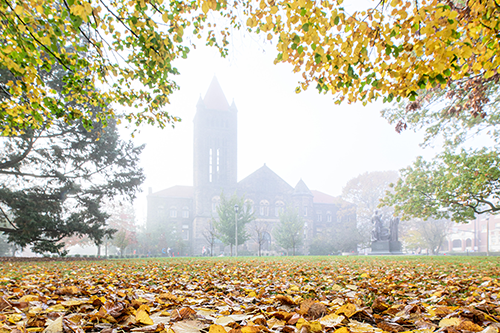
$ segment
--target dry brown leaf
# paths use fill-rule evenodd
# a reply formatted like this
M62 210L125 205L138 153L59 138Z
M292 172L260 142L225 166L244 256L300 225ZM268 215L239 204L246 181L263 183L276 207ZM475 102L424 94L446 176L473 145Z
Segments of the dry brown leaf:
M283 295L277 295L276 298L281 304L288 305L297 305L290 297Z
M464 330L468 331L479 332L483 330L484 329L480 326L470 321L466 320L464 320L458 325L457 329L460 330L464 331Z

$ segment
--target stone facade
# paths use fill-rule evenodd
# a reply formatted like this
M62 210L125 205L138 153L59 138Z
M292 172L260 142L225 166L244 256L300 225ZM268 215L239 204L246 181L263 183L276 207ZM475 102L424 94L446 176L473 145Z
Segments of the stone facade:
M154 193L150 191L148 198L147 232L163 235L174 233L178 239L182 238L184 244L180 254L201 255L203 247L209 247L204 235L208 228L210 220L217 215L216 210L222 191L227 197L235 193L242 196L251 204L256 219L253 224L266 226L264 253L276 253L273 244L272 230L279 221L279 213L288 207L295 207L304 218L305 226L304 231L305 245L302 253L307 254L308 243L317 235L332 229L339 223L345 223L347 218L355 227L355 212L348 215L341 214L341 210L350 205L340 199L318 191L311 191L301 179L295 187L291 186L265 165L237 183L237 109L234 103L229 105L216 78L214 78L204 98L199 100L196 106L197 110L194 120L194 135L193 186L176 186ZM253 253L257 252L255 242L249 241L240 248ZM215 250L216 254L225 250L221 243ZM171 244L164 244L159 246L176 247L172 240L168 240Z

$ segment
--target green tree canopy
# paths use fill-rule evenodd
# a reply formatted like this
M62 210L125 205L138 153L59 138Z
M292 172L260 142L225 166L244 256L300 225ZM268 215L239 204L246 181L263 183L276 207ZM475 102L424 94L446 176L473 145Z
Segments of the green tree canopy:
M133 199L144 179L143 171L138 165L143 146L136 147L130 142L120 140L114 120L109 122L105 132L100 123L95 123L93 131L87 131L80 120L71 126L62 121L57 121L49 128L43 127L37 130L30 130L20 136L5 137L1 138L0 167L0 217L4 226L0 230L6 234L9 241L23 247L32 245L35 252L59 252L65 245L59 241L66 237L87 235L93 243L99 245L104 237L114 232L106 227L107 215L102 203L114 200Z
M113 103L135 108L126 115L128 120L137 124L145 122L162 126L178 119L164 110L170 94L178 88L172 77L178 73L172 62L179 58L185 58L194 44L194 37L205 38L205 43L219 47L222 55L226 54L231 28L244 28L252 32L261 33L276 42L277 62L290 63L303 79L296 91L301 91L312 85L322 92L331 92L337 101L368 102L382 98L386 101L406 99L417 102L423 91L449 88L451 104L460 104L464 97L470 100L470 108L455 107L471 117L483 116L483 106L489 102L482 91L489 85L496 86L499 78L500 56L500 9L496 1L415 1L411 0L375 1L372 6L349 11L344 8L341 0L269 0L232 2L213 0L189 1L116 1L4 0L0 5L0 30L2 34L0 46L0 67L11 74L12 79L0 87L4 98L0 103L0 124L3 135L15 134L31 127L36 128L57 118L70 119L82 117L90 127L93 117L104 119L114 116ZM75 107L64 108L60 96L43 80L43 71L50 72L54 66L62 66L66 72L62 86L66 101L74 101ZM79 106L92 105L102 107L96 115ZM211 13L219 14L221 19L208 19ZM412 104L411 111L418 105Z
M217 217L212 222L218 237L223 243L231 246L231 256L232 254L232 248L236 243L236 237L240 246L250 238L245 226L254 220L254 216L250 204L245 202L244 196L239 197L234 193L229 199L221 192L220 198L220 202L217 208ZM238 232L236 236L236 220L238 224ZM235 205L238 205L238 213L235 212Z
M273 234L276 242L279 246L288 251L292 249L292 255L295 255L296 250L303 244L303 234L304 222L297 209L291 207L287 207L284 212L280 213L280 219L279 223L273 230Z
M476 214L489 213L496 214L500 209L499 199L500 195L500 158L497 152L483 149L470 151L464 150L457 154L446 151L430 162L425 161L420 156L413 165L401 170L401 179L393 186L394 192L387 192L387 197L382 200L383 205L394 206L396 215L401 215L402 219L408 220L413 217L423 218L450 219L455 222L466 222L474 219Z

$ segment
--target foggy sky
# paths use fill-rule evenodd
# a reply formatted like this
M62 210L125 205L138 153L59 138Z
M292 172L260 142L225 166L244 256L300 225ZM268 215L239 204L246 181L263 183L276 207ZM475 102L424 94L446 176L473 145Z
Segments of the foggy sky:
M142 164L147 178L136 201L137 221L141 225L146 219L146 197L148 187L152 187L154 192L176 185L193 185L193 178L193 120L196 110L196 104L200 96L204 97L212 79L215 74L230 104L234 98L238 111L238 181L260 168L264 163L293 187L302 178L311 190L317 190L336 196L341 194L342 188L348 180L368 171L397 170L410 164L418 155L431 156L434 152L419 148L422 135L407 131L400 134L380 116L380 112L386 105L378 102L366 105L335 105L331 95L321 95L312 87L307 91L296 95L295 88L301 76L292 72L292 67L285 64L273 65L273 52L258 41L247 37L241 39L227 59L222 59L215 49L200 47L189 54L188 59L175 63L181 74L175 78L182 90L174 92L167 110L173 115L181 117L183 121L174 128L160 129L144 126L134 140L137 144L146 143L146 148L142 156Z

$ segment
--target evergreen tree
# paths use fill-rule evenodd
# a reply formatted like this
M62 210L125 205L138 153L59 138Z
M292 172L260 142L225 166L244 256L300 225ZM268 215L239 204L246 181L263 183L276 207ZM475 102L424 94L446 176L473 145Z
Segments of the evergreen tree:
M246 206L244 197L239 197L235 194L228 198L226 198L222 192L220 199L220 204L217 208L218 219L214 219L213 222L214 227L221 241L225 244L230 245L231 249L231 256L233 247L236 243L236 227L235 222L237 218L238 225L238 244L241 245L250 238L245 228L247 224L254 220L254 216L250 206L247 202ZM235 205L238 205L238 212L235 211Z
M87 131L80 120L74 121L72 125L57 119L50 127L44 126L36 130L31 130L21 136L1 137L0 166L0 218L4 224L0 229L7 237L9 242L24 247L31 245L33 251L40 253L46 252L63 253L64 243L60 241L66 237L87 235L96 245L100 245L104 237L111 234L115 231L106 227L107 214L102 206L102 202L125 198L133 199L144 178L142 169L138 167L139 159L143 146L135 147L132 143L120 140L116 126L116 121L110 120L104 132L102 123L94 122L92 131Z
M299 215L298 210L290 207L288 207L284 212L280 214L280 221L276 229L274 229L274 236L276 241L278 245L287 250L287 252L291 249L294 256L297 248L302 245L303 241L303 234L304 222L301 216Z

